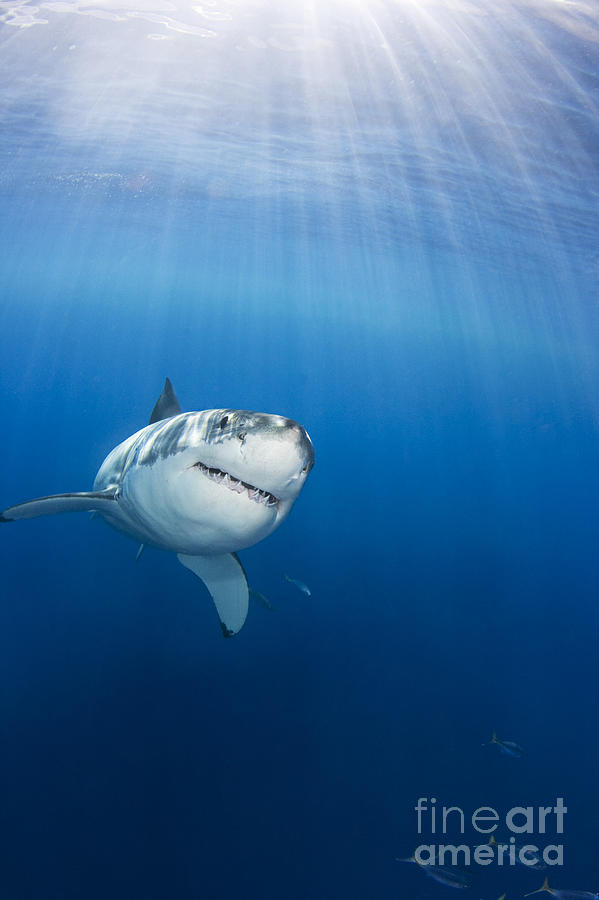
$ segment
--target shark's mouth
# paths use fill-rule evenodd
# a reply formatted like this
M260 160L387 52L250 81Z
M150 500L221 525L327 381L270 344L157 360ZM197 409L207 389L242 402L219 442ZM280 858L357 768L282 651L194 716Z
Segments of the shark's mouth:
M197 462L194 466L210 479L226 487L230 490L238 494L242 494L246 493L250 500L264 505L270 508L278 507L279 499L269 492L265 491L236 478L218 468L207 466L201 462Z

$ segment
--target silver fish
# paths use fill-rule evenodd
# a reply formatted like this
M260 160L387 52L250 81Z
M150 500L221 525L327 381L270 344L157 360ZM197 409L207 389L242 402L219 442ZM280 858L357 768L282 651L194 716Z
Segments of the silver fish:
M286 581L292 584L299 590L308 596L311 596L311 591L307 585L301 581L297 579L292 578L285 573L284 577Z
M599 893L586 891L563 889L554 889L549 887L548 880L546 877L543 884L540 888L525 895L526 897L543 892L547 892L560 900L599 900Z
M485 746L489 744L493 744L497 745L502 753L513 758L520 758L523 756L524 752L523 748L515 742L500 740L493 731L492 740L482 745Z

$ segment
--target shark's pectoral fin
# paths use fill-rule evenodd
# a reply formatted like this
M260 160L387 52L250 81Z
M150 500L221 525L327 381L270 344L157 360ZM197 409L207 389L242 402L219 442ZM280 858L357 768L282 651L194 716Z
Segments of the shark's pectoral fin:
M178 553L178 560L202 580L213 598L221 623L224 636L229 637L238 632L244 624L248 612L249 592L246 576L240 561L235 554L229 554L214 556L193 556Z
M66 512L87 511L98 511L107 510L116 500L116 488L112 488L99 492L90 492L70 493L46 496L30 500L26 502L12 506L0 512L0 522L5 522Z

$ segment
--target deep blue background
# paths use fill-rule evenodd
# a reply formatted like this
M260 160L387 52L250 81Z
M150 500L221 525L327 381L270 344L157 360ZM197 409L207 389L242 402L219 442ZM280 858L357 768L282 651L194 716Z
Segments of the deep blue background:
M168 374L184 409L235 407L280 413L304 423L315 444L316 465L289 519L275 536L240 554L251 584L273 602L272 612L254 603L242 633L224 642L206 590L172 556L150 549L135 563L136 544L83 514L5 524L0 533L0 893L11 900L186 900L435 897L451 892L394 857L408 857L420 842L414 809L419 796L464 808L566 804L564 868L548 876L557 888L597 890L597 662L599 566L597 211L595 90L599 73L595 40L531 14L521 35L521 69L505 74L523 93L514 97L491 79L480 96L501 118L484 133L449 84L428 82L426 93L451 106L439 127L438 142L424 148L419 106L404 108L414 144L397 109L371 108L365 73L382 61L348 54L337 75L354 99L353 142L334 130L317 104L310 141L296 120L295 94L269 70L272 92L261 129L271 142L264 179L250 196L231 181L244 167L244 134L235 149L225 137L239 122L223 105L223 182L216 187L177 176L154 146L143 161L107 140L83 154L46 131L45 105L18 103L17 76L4 85L10 114L2 143L0 317L0 507L47 493L88 489L108 450L145 423ZM473 867L472 898L514 897L539 887L545 873ZM493 731L525 748L522 759L509 759L487 743ZM313 180L278 159L288 145L296 163L305 154ZM402 21L389 36L398 61L405 52ZM531 33L554 55L525 57ZM283 580L285 572L310 584L309 599ZM6 53L23 49L3 27ZM469 21L474 45L485 20ZM536 94L521 73L539 73ZM493 32L501 72L502 32ZM16 33L39 42L40 27Z
M580 366L567 353L549 354L537 345L473 347L457 333L420 327L409 333L368 322L324 327L318 319L245 321L232 337L216 314L197 303L181 328L186 293L176 296L180 308L157 329L150 357L136 309L148 284L120 288L118 301L78 279L66 292L35 271L14 298L10 330L3 330L3 495L9 503L38 493L87 488L110 446L145 422L167 372L185 408L226 405L281 411L306 423L315 444L317 464L287 524L266 542L241 554L252 584L272 600L274 612L255 604L240 636L223 642L209 598L173 557L149 549L136 565L134 544L86 515L35 520L2 527L2 673L3 873L12 896L285 897L393 896L406 889L426 898L447 890L394 861L418 844L413 806L420 795L469 811L488 803L505 812L512 805L549 804L562 795L568 807L565 838L568 884L592 886L597 877L595 863L597 563L597 436ZM487 896L540 886L539 874L491 869L476 873L476 890ZM522 760L509 759L482 745L494 730L526 748ZM34 293L36 277L44 279L47 307L66 310L62 318L44 312ZM310 599L283 581L285 571L309 582ZM193 293L210 297L212 279L209 264ZM390 290L402 291L400 266L389 260ZM528 274L527 289L550 290L540 275ZM353 282L353 297L370 289L368 282Z

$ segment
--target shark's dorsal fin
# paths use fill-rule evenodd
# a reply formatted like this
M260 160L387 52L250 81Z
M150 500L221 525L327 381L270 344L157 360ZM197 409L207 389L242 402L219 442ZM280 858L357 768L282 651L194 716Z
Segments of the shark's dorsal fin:
M170 380L167 376L164 387L153 409L149 422L151 424L180 414L182 411Z

